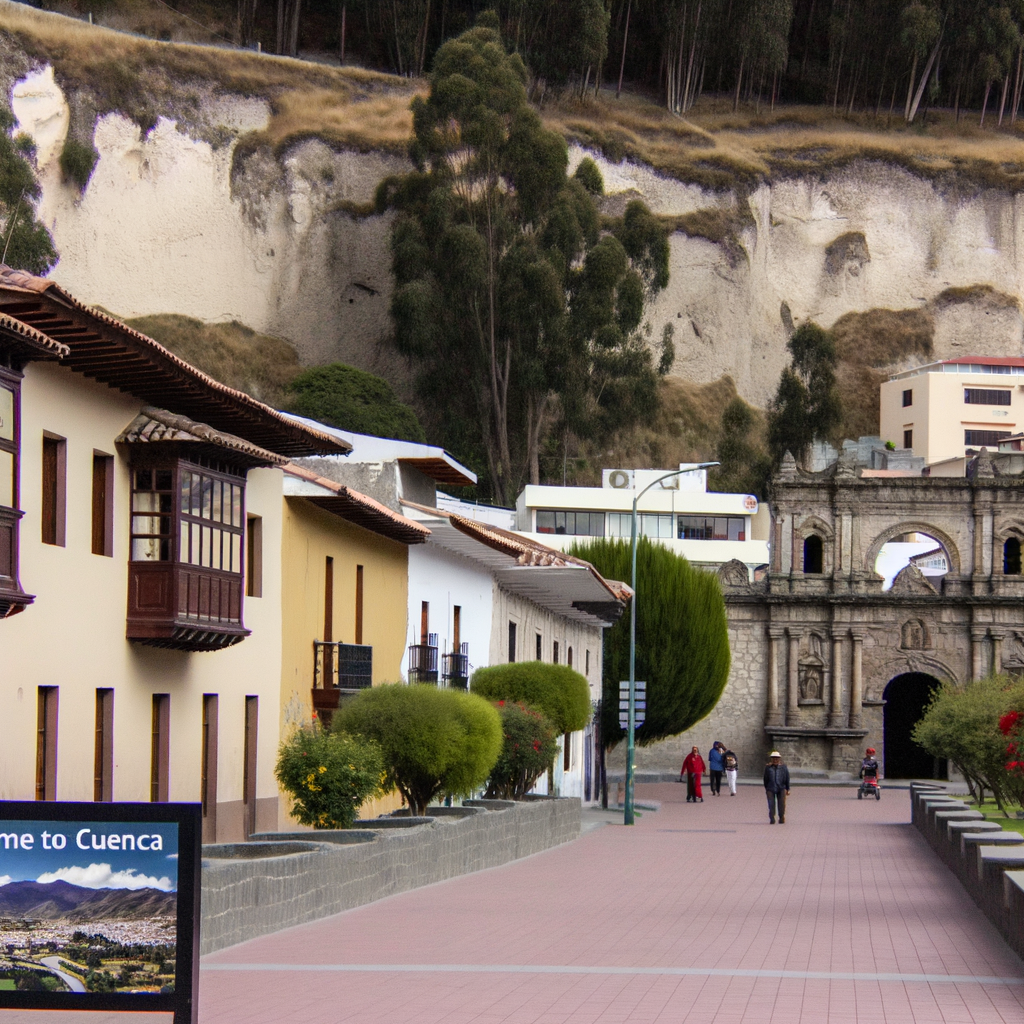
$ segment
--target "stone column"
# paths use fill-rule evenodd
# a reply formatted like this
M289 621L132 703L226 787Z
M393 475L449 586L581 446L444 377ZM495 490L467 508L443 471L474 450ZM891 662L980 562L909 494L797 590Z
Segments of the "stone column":
M1002 658L1001 647L1006 635L1001 632L991 632L992 646L992 671L996 674L1001 672L1002 668Z
M971 646L972 662L971 677L973 682L981 679L984 673L983 660L984 662L984 643L987 633L986 629L971 628Z
M852 632L853 650L849 728L858 730L861 726L863 691L862 664L862 649L863 633Z
M802 632L790 629L789 635L788 679L787 696L787 706L786 725L795 725L798 720L799 679L798 675L799 665L799 648Z
M829 722L831 728L841 728L844 724L842 720L842 701L843 687L842 666L844 634L840 632L833 632L832 637L833 646L832 661L831 707Z
M766 718L766 725L777 725L782 724L779 701L779 652L780 642L784 635L784 630L780 628L771 628L769 632L769 673Z

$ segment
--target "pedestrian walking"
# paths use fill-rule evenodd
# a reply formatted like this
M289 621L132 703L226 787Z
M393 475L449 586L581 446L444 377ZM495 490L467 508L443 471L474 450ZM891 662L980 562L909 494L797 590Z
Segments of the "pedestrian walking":
M722 777L725 771L724 758L725 746L719 741L715 741L709 753L708 761L711 795L720 796Z
M775 824L777 808L779 823L785 823L786 799L789 795L790 779L788 767L782 763L780 751L774 750L769 755L770 759L764 770L764 784L768 803L769 823Z
M723 760L725 768L725 773L731 796L736 796L736 791L738 771L738 759L735 753L730 750L726 749L723 755Z
M697 746L694 746L683 762L681 769L681 779L685 774L687 785L687 802L703 802L701 783L702 783L702 774L706 771L706 766Z

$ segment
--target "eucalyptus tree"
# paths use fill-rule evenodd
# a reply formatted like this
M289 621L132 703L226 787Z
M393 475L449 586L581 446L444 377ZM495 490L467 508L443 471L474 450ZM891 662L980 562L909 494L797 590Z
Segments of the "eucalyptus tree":
M9 132L13 124L13 116L0 108L0 232L1 263L38 274L45 274L57 260L57 254L50 235L46 228L36 220L33 202L41 193L28 159L34 152L34 147L28 135L19 135L12 139Z
M602 431L643 415L657 405L656 370L642 328L646 302L668 279L668 233L640 201L630 203L621 219L602 225L593 191L602 185L591 160L569 177L566 140L543 127L526 94L527 71L521 58L504 50L493 14L484 14L474 27L441 47L435 58L428 97L413 101L412 173L386 179L377 190L377 209L395 211L391 242L395 287L391 306L394 345L411 361L431 434L443 443L483 463L493 497L504 503L514 498L525 477L539 483L539 450L551 429Z

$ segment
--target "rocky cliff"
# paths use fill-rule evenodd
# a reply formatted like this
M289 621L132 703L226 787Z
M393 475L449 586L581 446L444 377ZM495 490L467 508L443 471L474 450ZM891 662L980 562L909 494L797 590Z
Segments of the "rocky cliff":
M234 320L293 341L304 363L339 360L394 377L401 368L378 343L386 331L390 284L386 220L370 213L374 189L382 177L408 167L399 154L336 146L310 136L276 147L250 143L268 125L272 107L265 100L220 94L204 97L186 126L175 116L159 116L147 130L119 112L98 116L91 139L100 157L84 190L63 180L58 161L76 98L65 96L47 65L15 81L10 98L18 130L33 136L42 195L37 209L62 256L52 275L78 296L127 317L171 311L211 321ZM605 177L608 213L638 195L673 225L670 285L650 312L654 339L671 323L677 352L673 374L699 384L730 375L745 399L762 406L776 386L790 329L806 318L846 326L846 359L879 367L966 353L1021 354L1024 330L1020 301L1024 290L1024 199L1008 190L931 180L892 164L863 158L829 172L787 176L732 191L713 191L668 177L639 162L594 154ZM913 345L888 344L883 311L915 310ZM587 151L574 144L573 163Z

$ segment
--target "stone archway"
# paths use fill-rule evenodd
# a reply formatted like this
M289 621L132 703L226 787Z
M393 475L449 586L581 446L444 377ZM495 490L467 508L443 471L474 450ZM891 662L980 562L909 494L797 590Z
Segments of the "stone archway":
M911 735L912 728L920 718L930 698L932 691L941 684L936 677L926 673L909 671L895 676L887 684L882 695L885 704L883 712L883 775L890 779L925 778L937 779L943 777L944 765L913 742Z

